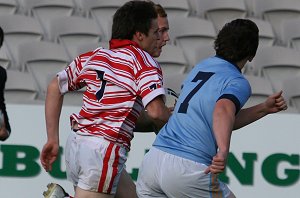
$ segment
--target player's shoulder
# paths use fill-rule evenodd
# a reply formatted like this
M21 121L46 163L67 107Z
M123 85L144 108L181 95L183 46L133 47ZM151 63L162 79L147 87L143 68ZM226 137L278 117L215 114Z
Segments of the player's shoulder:
M93 56L98 53L100 52L98 51L105 49L101 47L98 47L98 48L91 50L85 52L79 55L79 57L82 57L80 58L84 57L88 57Z
M156 66L157 68L158 64L157 61L147 52L140 48L135 46L132 46L132 50L135 55L136 60L140 62L145 63L145 66Z

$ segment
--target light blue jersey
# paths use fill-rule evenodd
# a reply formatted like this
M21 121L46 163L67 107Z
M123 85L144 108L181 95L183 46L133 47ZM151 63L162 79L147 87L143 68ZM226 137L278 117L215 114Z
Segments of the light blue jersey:
M205 164L210 166L213 156L216 156L217 146L213 131L213 112L217 101L222 98L226 98L231 100L236 105L236 114L246 102L251 94L251 88L248 81L243 76L239 68L235 65L219 57L212 57L203 61L196 65L184 81L180 96L178 100L173 114L166 125L161 130L157 136L153 146L161 150L171 154Z

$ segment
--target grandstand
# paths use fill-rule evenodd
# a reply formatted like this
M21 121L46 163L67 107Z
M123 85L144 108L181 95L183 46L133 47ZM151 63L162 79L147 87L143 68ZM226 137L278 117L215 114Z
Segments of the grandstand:
M181 73L185 76L195 64L205 58L214 55L213 40L220 28L227 22L235 18L248 18L256 22L260 30L260 44L257 56L252 63L247 64L243 71L247 75L263 78L271 83L271 89L265 93L272 93L285 88L281 85L288 78L300 75L299 57L300 53L298 44L299 32L299 25L300 9L299 1L295 0L282 1L278 0L186 0L172 1L154 0L154 2L162 4L169 15L171 40L166 48L169 52L164 52L158 60L162 66L166 79L171 79L172 73ZM111 18L116 9L127 1L121 0L63 0L1 0L0 5L1 14L0 25L4 30L5 34L4 45L0 51L0 64L10 70L31 75L35 85L31 88L37 91L36 97L31 97L32 101L26 100L26 103L41 104L45 98L45 86L51 76L66 62L66 64L85 50L90 50L98 46L107 47L110 35ZM36 49L29 53L24 46L31 41L44 43L35 45ZM7 94L12 91L12 87L24 93L24 85L16 87L16 83L12 86L8 84ZM53 56L48 58L45 51L37 48L53 48ZM43 68L38 66L35 70L29 69L30 65L36 65L43 59ZM15 99L5 101L9 103L22 102ZM72 102L67 100L66 105L81 104ZM280 21L276 20L277 15L282 16ZM289 102L291 108L298 108ZM60 48L57 52L54 48ZM23 54L26 54L26 62ZM55 61L55 56L59 56ZM56 67L54 62L58 63Z

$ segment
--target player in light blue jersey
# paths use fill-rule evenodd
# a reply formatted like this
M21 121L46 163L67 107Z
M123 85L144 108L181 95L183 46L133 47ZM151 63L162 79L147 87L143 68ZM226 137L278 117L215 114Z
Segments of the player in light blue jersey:
M229 198L235 197L226 185L218 180L218 174L225 169L227 156L229 151L232 130L248 124L258 119L259 113L255 112L254 120L249 119L245 124L245 113L240 112L241 109L251 95L251 88L249 83L242 74L241 70L247 62L252 60L256 53L258 45L258 29L255 23L247 19L236 19L225 25L219 33L215 41L216 56L207 59L201 62L193 68L183 83L183 87L173 113L167 124L162 128L157 136L152 148L145 156L139 171L137 186L137 192L139 197L195 197L212 198L216 197ZM277 103L275 112L286 109L286 105L281 95L282 91L272 96ZM247 113L254 113L251 109Z

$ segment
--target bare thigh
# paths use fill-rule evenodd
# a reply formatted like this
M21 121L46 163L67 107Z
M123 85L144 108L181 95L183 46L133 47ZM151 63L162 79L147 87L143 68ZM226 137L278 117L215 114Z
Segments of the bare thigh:
M130 176L125 169L123 169L121 174L116 193L115 198L129 198L127 197L134 198L138 198L136 192L136 187L133 181Z
M90 191L87 191L82 189L78 187L76 187L75 194L75 198L112 198L115 196L113 195L107 194L94 192Z

